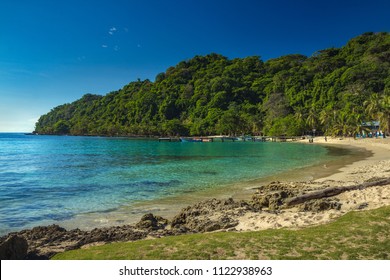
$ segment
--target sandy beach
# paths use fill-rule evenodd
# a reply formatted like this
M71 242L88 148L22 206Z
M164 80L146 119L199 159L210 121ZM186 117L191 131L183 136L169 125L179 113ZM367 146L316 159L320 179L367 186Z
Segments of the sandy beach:
M255 213L249 212L239 218L239 223L235 230L244 231L262 230L273 228L283 228L298 229L304 227L326 223L351 211L361 211L378 208L386 205L390 205L390 185L384 186L375 186L364 189L345 192L333 197L341 205L339 210L333 209L313 212L311 211L301 211L300 207L295 207L281 210L277 212L263 211ZM294 186L298 184L313 188L337 187L355 185L382 178L390 178L390 138L378 139L373 138L369 139L337 138L327 138L326 142L324 138L317 137L312 145L336 145L344 147L355 147L367 149L372 152L372 156L343 167L333 174L329 176L308 182L285 182Z

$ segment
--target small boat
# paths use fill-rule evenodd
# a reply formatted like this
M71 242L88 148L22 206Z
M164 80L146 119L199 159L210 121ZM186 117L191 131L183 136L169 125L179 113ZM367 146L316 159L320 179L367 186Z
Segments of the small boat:
M200 138L182 137L180 137L180 141L183 142L202 142L202 139Z
M248 135L245 135L241 136L235 137L235 141L254 141L252 137L253 136Z

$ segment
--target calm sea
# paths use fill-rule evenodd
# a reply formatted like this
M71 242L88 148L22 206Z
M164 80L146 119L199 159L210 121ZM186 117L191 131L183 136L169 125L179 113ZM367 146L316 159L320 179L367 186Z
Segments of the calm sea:
M160 142L152 140L138 140L122 138L53 136L32 136L21 134L0 133L0 234L40 225L57 224L65 224L75 218L83 215L114 212L120 208L131 209L132 205L147 202L152 206L154 200L170 197L179 197L184 194L207 190L220 189L227 185L249 181L296 168L318 164L336 157L327 149L318 145L306 145L295 143L257 143L252 142L198 143ZM82 227L82 221L75 225Z

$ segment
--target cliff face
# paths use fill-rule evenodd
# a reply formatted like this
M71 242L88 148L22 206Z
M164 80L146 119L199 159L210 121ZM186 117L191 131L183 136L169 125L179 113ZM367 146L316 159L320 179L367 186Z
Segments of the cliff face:
M335 135L351 135L358 132L363 121L380 120L383 130L389 131L390 109L390 37L388 32L366 33L350 40L344 47L321 50L310 57L296 54L284 56L264 62L258 56L230 59L218 54L198 56L169 68L163 73L158 74L154 82L148 80L131 82L122 89L103 96L87 94L75 102L58 106L40 118L36 125L36 132L42 134L103 135L115 136L136 135L190 135L235 134L300 135L315 128L320 132Z

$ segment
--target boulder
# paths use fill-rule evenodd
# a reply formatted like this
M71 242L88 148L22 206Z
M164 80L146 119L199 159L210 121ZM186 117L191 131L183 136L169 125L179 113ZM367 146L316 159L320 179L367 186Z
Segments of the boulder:
M165 219L159 216L156 216L150 213L149 214L145 214L141 219L136 225L136 228L141 229L151 230L155 230L164 229L168 223L168 220Z
M11 235L4 241L0 244L0 259L3 260L21 260L26 259L27 255L28 245L27 240L23 237L16 235Z

